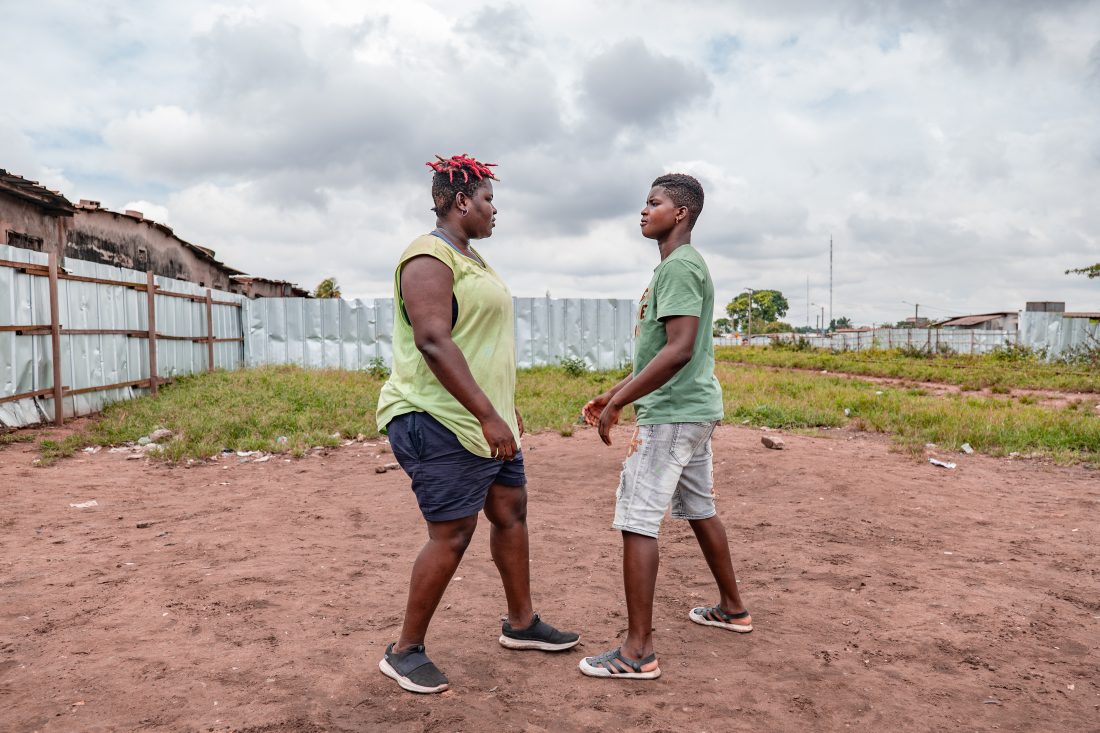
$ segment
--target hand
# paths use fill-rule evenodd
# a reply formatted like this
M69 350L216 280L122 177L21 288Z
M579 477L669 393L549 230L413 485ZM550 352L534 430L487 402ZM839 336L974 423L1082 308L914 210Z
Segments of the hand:
M582 416L586 423L591 426L597 426L600 420L601 414L610 401L610 393L605 392L589 401L582 409Z
M525 429L523 419L519 411L517 406L517 408L514 408L519 434L522 437L525 433Z
M498 413L494 412L481 425L484 436L489 446L492 457L503 461L510 460L514 458L518 450L514 435L511 428Z
M610 436L610 430L618 421L623 408L613 403L608 403L603 409L599 419L598 426L599 436L606 445L610 446L612 443Z

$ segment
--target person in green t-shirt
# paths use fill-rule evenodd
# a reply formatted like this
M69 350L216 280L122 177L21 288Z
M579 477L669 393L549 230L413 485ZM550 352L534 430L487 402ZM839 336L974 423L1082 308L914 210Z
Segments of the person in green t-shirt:
M613 528L621 531L624 545L623 570L628 616L628 633L620 648L580 660L580 670L587 676L655 680L661 673L652 638L653 599L659 562L657 535L666 510L690 523L719 589L718 604L691 609L688 615L693 622L741 633L752 631L751 618L739 595L724 526L716 513L712 488L711 435L724 414L721 387L714 374L714 359L710 323L713 317L714 287L706 263L691 243L691 231L703 207L704 193L697 179L685 174L667 174L654 180L641 213L641 233L658 243L661 260L641 298L635 334L635 356L633 374L586 404L582 412L587 424L597 426L601 440L611 446L610 432L625 406L634 403L638 426L629 444L617 492Z

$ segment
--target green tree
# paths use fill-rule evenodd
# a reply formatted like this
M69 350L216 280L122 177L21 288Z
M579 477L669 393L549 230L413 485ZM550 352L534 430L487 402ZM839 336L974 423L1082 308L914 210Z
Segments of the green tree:
M1073 269L1065 271L1065 274L1082 274L1091 279L1100 278L1100 262L1086 267Z
M769 334L774 333L790 333L795 331L794 327L788 323L780 321L774 321L766 323L758 328L754 320L753 333Z
M321 281L314 290L314 298L340 298L342 293L335 277L330 277Z
M751 310L752 332L757 333L764 333L765 324L776 322L789 311L789 303L779 290L752 290L751 301ZM738 295L726 306L726 310L736 330L747 331L749 324L750 302L750 294L747 290Z
M715 337L719 337L727 335L733 332L733 325L731 320L727 318L718 318L713 322L712 335Z
M834 331L840 328L853 328L850 318L846 317L841 317L830 320L829 330Z

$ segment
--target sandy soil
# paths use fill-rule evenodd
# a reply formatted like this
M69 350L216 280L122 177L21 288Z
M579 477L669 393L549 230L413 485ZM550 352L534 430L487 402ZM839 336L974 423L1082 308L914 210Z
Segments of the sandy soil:
M454 687L442 697L404 694L377 670L378 657L398 630L408 572L425 531L403 473L373 471L393 457L356 444L301 460L170 467L102 451L37 470L23 444L0 450L0 731L569 731L1100 730L1100 525L1100 475L1093 470L958 454L955 471L892 452L881 437L837 430L818 437L788 435L786 451L765 450L755 429L723 426L715 439L718 502L757 631L741 636L695 625L686 618L688 607L715 599L711 579L686 524L666 522L655 612L656 642L665 676L655 682L590 681L576 670L578 658L611 647L625 626L619 575L620 539L608 526L626 431L614 449L603 448L592 430L527 438L535 605L551 623L583 632L584 646L563 655L508 651L496 644L504 598L489 556L484 522L436 618L427 647Z

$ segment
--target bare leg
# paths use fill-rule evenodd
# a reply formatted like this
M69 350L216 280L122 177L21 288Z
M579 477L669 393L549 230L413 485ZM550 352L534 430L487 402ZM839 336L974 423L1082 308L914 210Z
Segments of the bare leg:
M532 624L533 612L530 585L529 543L526 519L527 493L525 487L518 487L493 484L488 493L484 511L491 524L490 535L491 554L500 574L506 596L508 611L508 622L513 629L525 629Z
M721 521L716 515L706 519L689 521L691 526L720 592L720 604L722 611L728 614L738 614L746 610L739 594L728 545L727 534ZM750 618L739 622L737 623L752 623Z
M405 616L400 636L394 651L403 652L411 646L424 643L427 629L434 613L471 540L477 524L477 513L471 516L444 522L428 522L429 539L420 552L413 566Z
M653 653L652 626L653 604L659 561L658 543L657 539L623 530L624 551L623 560L623 572L628 614L628 629L627 636L621 647L622 654L632 659L641 659ZM655 661L642 668L646 671L657 666Z

